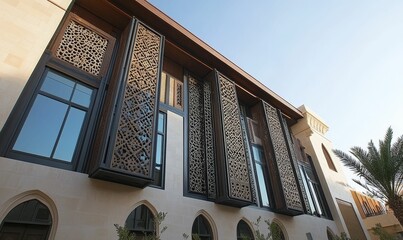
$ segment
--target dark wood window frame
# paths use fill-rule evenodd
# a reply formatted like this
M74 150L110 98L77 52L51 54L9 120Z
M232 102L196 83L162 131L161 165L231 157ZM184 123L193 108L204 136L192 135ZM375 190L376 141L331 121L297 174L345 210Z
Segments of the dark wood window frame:
M8 212L6 216L0 225L0 236L7 238L7 234L12 234L13 237L17 234L24 239L31 234L40 235L41 239L48 239L52 226L52 217L48 207L36 199L32 199L21 203Z
M125 225L128 230L136 236L141 236L152 235L156 231L155 227L156 227L154 220L155 218L151 211L146 205L142 204L134 209L129 215L126 220L126 221Z
M298 166L301 173L301 177L303 178L304 185L307 184L307 186L302 186L305 188L306 192L313 201L310 205L313 205L314 209L311 209L312 215L329 219L332 219L332 217L325 197L315 169L312 162L311 156L307 155L308 162L303 162L299 161ZM307 170L311 171L314 179L308 179L307 174ZM312 187L309 186L310 182L312 185ZM321 213L317 210L320 209Z
M269 177L269 173L267 170L268 166L266 161L265 158L261 160L256 157L254 153L253 148L255 148L259 151L260 151L264 158L264 154L263 147L258 145L253 145L252 143L251 150L252 154L253 168L255 176L257 189L256 190L259 197L259 206L262 207L271 208L271 203L273 202L271 198L270 189ZM257 166L258 164L261 168L263 176L263 179L265 186L267 196L268 204L263 204L263 199L262 195L261 186L262 182L259 181L258 170L257 171Z
M158 182L157 173L154 174L155 180L151 185L153 187L164 189L165 185L165 177L166 159L166 155L167 133L167 111L165 110L160 110L158 114L158 119L160 115L163 115L164 117L163 127L162 132L157 126L157 137L156 150L155 157L159 156L158 155L157 151L160 151L161 160L160 158L161 163L157 163L157 161L155 161L154 170L156 172L158 167L160 168L160 178ZM160 136L162 137L161 148L162 149L159 149L158 144L158 137ZM160 123L159 118L158 123L158 127Z
M200 240L213 240L214 238L211 226L209 222L203 215L198 215L200 216L197 216L193 223L192 228L192 239L198 239L194 237L197 236L198 236ZM200 233L201 227L202 227L209 233Z
M241 108L241 112L244 116L244 125L246 129L247 135L247 146L249 149L251 160L251 170L253 174L254 179L254 183L256 187L255 192L257 200L256 205L261 208L268 210L273 211L273 204L274 202L272 189L270 179L269 165L261 142L261 138L255 135L257 129L254 128L253 124L257 125L261 124L250 117L250 107L249 107L241 101L239 104ZM264 182L268 201L268 205L264 205L262 202L262 193L260 187L257 166L255 165L260 165L263 172L264 178ZM258 148L263 155L264 159L260 160L261 161L257 160L253 152L253 148Z
M246 221L242 220L240 220L237 225L237 239L240 240L252 240L256 239L254 237L253 230ZM245 233L246 231L246 235Z

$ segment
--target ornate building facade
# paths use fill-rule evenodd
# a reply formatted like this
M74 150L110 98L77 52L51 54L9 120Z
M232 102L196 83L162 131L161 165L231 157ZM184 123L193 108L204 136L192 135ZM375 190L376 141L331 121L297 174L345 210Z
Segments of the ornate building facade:
M279 230L281 239L333 239L335 234L345 232L359 239L367 238L368 234L359 218L351 220L357 209L346 187L340 165L331 152L331 144L324 136L327 126L307 108L297 109L146 1L100 0L23 0L0 2L3 36L0 40L1 57L0 72L0 239L117 239L114 224L126 225L129 230L138 235L150 234L158 230L153 222L159 211L168 213L163 223L167 228L162 239L181 239L184 235L198 234L202 239L254 239L254 222L259 218L271 220ZM258 227L263 232L268 233L264 223Z

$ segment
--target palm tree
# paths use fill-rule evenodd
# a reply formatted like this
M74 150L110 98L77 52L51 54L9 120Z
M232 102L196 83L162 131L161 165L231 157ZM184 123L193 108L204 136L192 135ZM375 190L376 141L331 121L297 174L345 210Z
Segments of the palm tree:
M379 149L376 148L372 140L368 144L368 151L365 150L359 147L351 147L350 152L355 158L339 150L335 150L333 151L341 160L343 164L349 168L364 181L353 180L358 184L367 190L372 195L384 201L394 212L394 214L403 227L403 136L399 137L392 146L392 140L393 132L390 126L386 133L384 141L379 140Z

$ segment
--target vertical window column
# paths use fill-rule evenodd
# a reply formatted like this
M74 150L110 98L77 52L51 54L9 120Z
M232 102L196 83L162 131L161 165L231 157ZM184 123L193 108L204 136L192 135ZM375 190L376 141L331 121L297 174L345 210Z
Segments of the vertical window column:
M162 188L164 185L165 166L166 140L166 132L167 118L167 114L164 112L160 111L158 115L157 136L156 150L155 157L154 176L154 180L155 178L153 185Z

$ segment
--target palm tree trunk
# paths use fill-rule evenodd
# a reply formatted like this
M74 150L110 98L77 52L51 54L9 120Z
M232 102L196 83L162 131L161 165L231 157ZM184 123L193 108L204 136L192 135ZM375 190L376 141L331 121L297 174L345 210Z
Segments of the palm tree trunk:
M389 207L393 210L395 216L403 227L403 197L398 196L394 196L391 200L390 198L388 202L389 203Z

